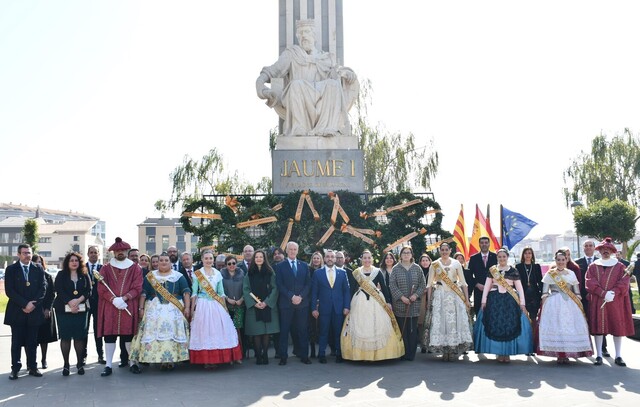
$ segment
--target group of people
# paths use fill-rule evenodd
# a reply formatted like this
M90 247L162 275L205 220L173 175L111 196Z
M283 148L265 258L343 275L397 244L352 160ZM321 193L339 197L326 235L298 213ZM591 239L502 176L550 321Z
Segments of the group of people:
M345 252L329 250L312 254L310 264L298 259L298 244L289 241L284 251L277 247L269 260L267 251L245 246L242 258L203 251L200 266L194 267L192 254L179 254L174 246L158 256L142 255L119 237L109 249L114 254L107 264L99 264L97 247L89 247L87 263L79 252L68 253L54 282L44 270L44 260L23 243L18 249L19 260L7 268L5 288L9 300L4 323L12 327L12 363L10 379L17 379L21 366L21 348L26 349L28 375L41 376L35 359L38 342L42 349L42 368L46 368L47 344L59 339L64 361L62 375L69 376L71 342L76 353L76 373L83 376L87 350L88 327L92 317L98 362L106 365L101 375L110 377L117 339L120 343L121 366L138 375L147 364L158 364L162 370L173 370L177 363L188 361L212 370L220 364L241 363L252 347L257 365L269 364L268 350L272 339L280 366L288 363L290 337L294 354L303 364L311 364L311 357L326 364L328 346L338 363L344 361L414 360L419 343L423 351L441 355L446 362L470 351L497 355L498 362L507 363L511 354L555 356L559 365L593 353L590 335L595 337L597 366L607 357L605 335L613 335L617 365L626 366L621 355L621 337L634 334L629 295L629 273L614 255L617 251L609 238L597 246L591 241L584 242L585 257L573 262L567 248L555 252L555 263L544 276L531 248L525 248L519 264L510 267L506 248L490 253L488 237L479 239L480 252L470 257L468 266L462 253L453 254L449 243L439 245L439 258L433 261L428 254L422 254L416 262L412 247L401 247L398 261L392 252L385 253L378 268L374 266L372 253L365 249L360 258L360 267L350 270Z

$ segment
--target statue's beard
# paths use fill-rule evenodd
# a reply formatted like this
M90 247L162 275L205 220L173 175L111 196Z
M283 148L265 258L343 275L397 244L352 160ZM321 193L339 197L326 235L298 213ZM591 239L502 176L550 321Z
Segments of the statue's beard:
M301 46L305 51L310 52L313 50L313 41L309 40L302 40L301 42Z

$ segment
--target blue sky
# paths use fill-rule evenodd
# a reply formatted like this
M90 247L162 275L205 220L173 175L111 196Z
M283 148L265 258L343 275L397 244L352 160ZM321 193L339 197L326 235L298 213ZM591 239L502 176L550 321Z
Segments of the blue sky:
M240 2L40 1L0 1L0 149L8 183L0 194L0 201L89 213L106 220L109 241L117 235L136 242L136 224L155 214L152 203L170 194L169 174L187 154L197 157L216 146L227 158L229 166L253 181L271 173L267 132L277 124L276 116L255 96L255 80L262 66L277 60L278 1L250 0ZM444 226L453 230L460 203L464 203L470 233L475 203L497 209L500 203L539 222L532 236L571 229L571 212L564 207L562 195L562 169L601 131L612 134L627 128L640 132L640 56L638 52L640 3L636 1L482 1L426 2L345 0L344 4L345 64L374 84L370 120L382 123L389 131L413 132L421 143L433 138L441 159L440 172L432 188L446 215Z

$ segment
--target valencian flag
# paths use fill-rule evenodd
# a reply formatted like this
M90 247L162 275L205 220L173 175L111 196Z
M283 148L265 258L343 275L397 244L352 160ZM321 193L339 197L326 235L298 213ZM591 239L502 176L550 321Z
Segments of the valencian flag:
M501 205L502 240L503 244L507 246L509 250L528 235L531 229L537 225L537 222L531 220L519 213L511 211Z
M464 216L463 206L462 204L458 219L455 226L453 239L456 245L457 251L463 254L465 259L468 260L469 258L469 253L468 242L465 231Z
M479 237L488 237L490 241L489 251L496 252L501 247L498 241L492 231L490 225L485 218L476 204L476 213L474 222L472 238L470 242L469 255L470 256L480 251L479 244Z

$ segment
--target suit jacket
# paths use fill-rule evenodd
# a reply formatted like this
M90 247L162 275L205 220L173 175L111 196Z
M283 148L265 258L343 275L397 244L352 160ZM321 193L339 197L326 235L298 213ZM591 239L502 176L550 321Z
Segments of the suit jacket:
M580 269L582 276L579 280L580 290L582 298L583 303L587 303L587 293L585 283L585 279L588 266L587 263L586 256L580 258L575 261L578 265ZM592 263L600 257L594 255L592 258ZM585 306L585 312L587 309Z
M187 273L187 269L185 268L181 265L179 271L183 276L187 282L188 283L188 287L191 288L193 283L193 279L196 275L194 273L196 269L195 265L194 264L191 268L191 272L192 276L189 276L189 273Z
M87 268L91 283L91 293L89 299L89 303L91 310L91 312L95 314L97 312L98 304L98 292L97 285L98 283L95 278L91 270L89 263L87 262L85 265ZM95 264L94 271L98 271L102 268L102 264Z
M54 303L54 308L57 314L61 314L65 312L65 305L73 299L79 298L83 295L85 299L85 304L91 293L91 284L88 275L79 274L77 283L75 284L71 280L69 272L60 271L55 280L54 284L56 293L56 297ZM75 290L78 294L73 294Z
M351 296L350 292L349 283L345 270L335 267L334 268L335 275L333 288L331 287L327 276L327 267L325 266L314 272L311 284L311 302L313 309L317 310L323 315L332 313L342 314L344 309L350 309Z
M307 263L296 259L297 275L294 275L288 258L276 265L276 283L279 293L279 299L278 303L280 308L304 308L310 305L309 297L311 286L310 271ZM298 295L302 297L302 302L296 306L291 303L291 299L294 295Z
M5 274L5 292L9 300L6 308L4 322L5 325L27 325L34 326L41 325L44 321L43 302L46 292L46 280L44 275L45 271L41 267L31 263L29 267L28 279L29 285L25 279L21 263L18 261L7 267ZM21 310L31 301L35 301L35 309L30 313L25 313Z
M245 275L248 274L248 268L244 261L244 259L240 260L237 260L237 267L238 269L242 269L244 271Z
M497 265L497 257L496 253L492 252L488 253L487 265L485 266L482 258L482 254L483 253L479 252L470 257L468 268L472 273L475 284L480 284L484 285L491 266ZM482 294L482 292L474 288L475 290L480 292L480 297Z

